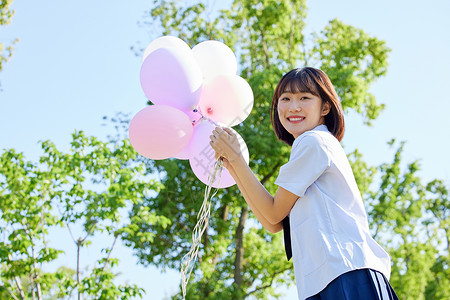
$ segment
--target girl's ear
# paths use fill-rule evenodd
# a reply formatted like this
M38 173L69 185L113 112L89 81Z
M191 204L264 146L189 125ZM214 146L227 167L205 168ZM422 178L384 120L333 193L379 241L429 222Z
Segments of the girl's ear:
M321 116L325 116L330 112L331 108L331 106L329 102L325 102L324 104L323 102Z

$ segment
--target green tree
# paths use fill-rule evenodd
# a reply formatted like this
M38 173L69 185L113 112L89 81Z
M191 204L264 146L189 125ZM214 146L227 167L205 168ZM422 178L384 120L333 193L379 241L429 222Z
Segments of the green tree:
M392 163L385 163L378 167L378 184L374 184L373 189L364 193L365 199L368 206L370 224L376 238L385 246L392 258L391 282L402 299L447 299L450 295L448 286L450 282L448 268L449 257L448 240L449 224L448 219L448 191L443 183L437 179L425 185L417 174L421 168L417 160L403 167L402 156L405 143L403 142L397 147ZM392 146L396 145L395 139L388 143Z
M321 68L329 74L339 93L345 110L355 110L363 116L367 123L377 117L383 107L368 90L370 84L386 72L388 49L384 42L338 20L332 20L322 31L308 35L304 33L306 13L306 4L304 0L295 0L234 1L230 9L214 12L202 1L179 2L155 0L146 22L151 32L178 36L192 46L207 39L222 40L238 54L241 75L251 84L255 98L253 110L248 119L236 128L246 142L250 151L250 166L256 175L269 191L274 192L276 188L274 184L279 167L288 160L290 148L278 141L272 131L270 124L270 104L275 85L283 73L296 66L310 65ZM195 276L188 285L188 299L240 299L252 296L263 299L280 296L277 287L291 284L293 280L292 264L286 261L280 234L271 234L260 228L236 187L220 191L214 202L209 227L204 236ZM141 262L167 268L179 268L181 258L188 251L204 187L193 175L187 162L177 160L149 161L149 167L160 174L163 187L158 194L134 206L134 213L137 217L144 206L157 215L163 215L174 221L164 231L144 223L139 223L135 231L124 237L135 250ZM137 235L142 231L155 233L155 239L144 242Z
M433 241L437 248L441 249L440 255L434 260L431 269L433 275L426 287L426 299L446 299L450 298L450 215L449 188L440 180L433 180L427 184L426 189L428 196L426 206L427 210L429 213L429 219L423 223L428 227L430 239Z
M76 131L73 136L69 153L60 152L51 141L41 142L43 153L38 162L26 161L22 153L17 153L14 149L4 150L0 158L0 299L60 299L72 296L91 299L126 299L142 296L143 290L135 285L126 284L116 285L114 268L118 263L118 259L113 257L112 252L119 238L129 230L129 222L138 223L125 217L127 209L141 201L151 193L158 192L160 186L155 180L145 176L145 165L136 159L136 154L128 140L115 143L104 143L93 137L85 136L83 132ZM65 227L72 238L76 256L72 257L74 269L62 267L54 272L49 272L45 265L55 260L62 251L54 248L49 240L49 235L54 228ZM80 252L92 243L95 235L103 233L113 238L111 244L105 247L95 265L86 270L81 269L82 264ZM142 208L140 221L164 228L170 221ZM149 238L152 234L148 233L143 236Z
M0 28L9 24L11 21L14 12L10 7L13 1L11 0L0 0ZM9 60L12 57L13 51L12 45L6 46L1 42L0 43L0 72L3 68L3 64ZM17 43L17 38L14 42L12 43Z

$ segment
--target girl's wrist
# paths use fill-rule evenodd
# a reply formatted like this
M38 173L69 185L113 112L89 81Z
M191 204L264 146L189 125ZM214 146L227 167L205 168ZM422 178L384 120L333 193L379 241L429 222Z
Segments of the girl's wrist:
M229 159L229 162L232 168L234 169L240 165L240 164L244 163L245 165L247 164L242 154L240 155L239 155L234 159L231 161Z

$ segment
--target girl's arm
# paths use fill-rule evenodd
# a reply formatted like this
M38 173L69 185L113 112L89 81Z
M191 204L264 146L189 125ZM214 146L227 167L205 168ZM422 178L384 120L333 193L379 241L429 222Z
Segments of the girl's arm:
M218 155L227 159L226 167L234 170L232 175L241 191L244 195L243 189L245 193L244 197L250 207L256 215L255 210L259 213L271 224L278 224L287 216L299 197L279 186L275 196L272 196L259 181L253 173L245 161L241 152L239 143L234 133L228 130L226 131L218 127L213 132L211 139L211 145Z
M227 165L226 163L227 168L231 175L235 180L238 187L247 203L252 211L256 217L266 230L267 230L272 233L276 233L282 230L283 228L282 222L281 222L274 224L270 223L259 211L254 204L246 191L245 186L244 186L235 172L232 166L228 163Z

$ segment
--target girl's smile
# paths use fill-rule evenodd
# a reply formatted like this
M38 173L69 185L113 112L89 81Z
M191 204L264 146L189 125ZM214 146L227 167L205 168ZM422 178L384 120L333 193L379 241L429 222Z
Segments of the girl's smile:
M302 122L304 119L304 117L303 116L293 115L295 116L291 116L287 117L287 120L290 122L295 124L298 123Z

